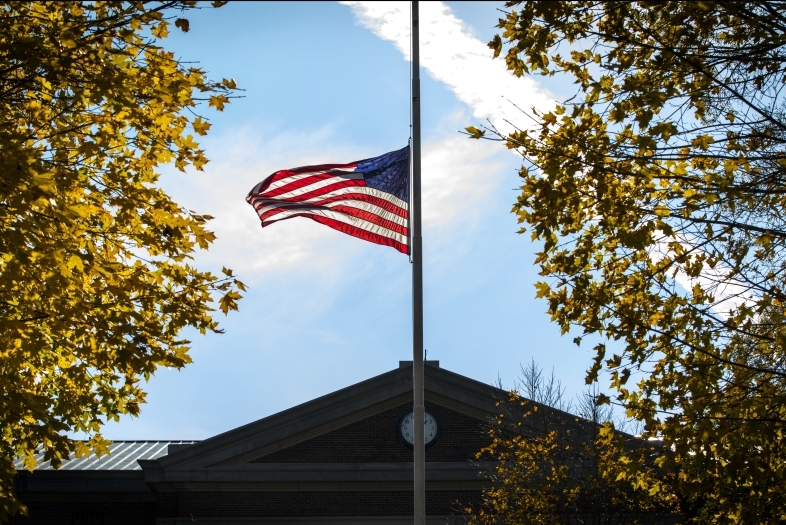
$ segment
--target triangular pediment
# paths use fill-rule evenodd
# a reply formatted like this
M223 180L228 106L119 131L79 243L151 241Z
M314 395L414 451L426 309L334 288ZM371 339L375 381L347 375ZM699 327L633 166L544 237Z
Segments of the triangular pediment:
M412 403L409 401L355 422L287 447L263 454L248 463L323 463L346 462L360 463L411 462L413 453L398 433L401 419L412 413ZM426 449L426 462L472 461L480 449L489 444L488 422L426 400L425 407L427 414L435 420L437 430L433 443Z
M383 432L383 427L412 404L412 363L403 362L399 368L292 408L173 452L153 462L145 462L145 470L171 470L238 467L251 462L263 462L279 451L303 451L305 447L336 442L347 432L359 431L378 432L375 444L369 446L396 445L395 422ZM491 386L434 366L425 366L425 396L427 405L442 413L442 417L457 429L462 424L468 433L473 433L495 413L495 402L506 393ZM396 457L405 457L406 448L401 454L391 453ZM302 443L301 449L293 449Z

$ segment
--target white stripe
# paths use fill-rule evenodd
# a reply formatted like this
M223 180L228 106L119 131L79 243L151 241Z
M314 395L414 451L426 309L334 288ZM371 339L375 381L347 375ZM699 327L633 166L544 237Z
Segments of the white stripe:
M363 186L354 186L339 188L327 193L297 202L305 204L318 201L332 197L350 193L359 193L377 197L387 201L405 210L408 210L408 203L391 194L376 189ZM256 211L260 215L266 211L276 208L284 203L279 201L279 196L267 199L264 196L258 195L251 198L249 202L256 208L257 203L264 200L277 201L273 204L266 205Z
M381 218L406 227L409 220L385 209L371 203L366 202L353 199L345 199L347 200L334 201L325 207L331 208L338 205L344 205L366 211Z
M276 189L289 183L298 180L308 177L314 174L314 172L309 172L307 173L297 174L286 177L278 180L272 183L265 191L270 191ZM256 186L252 192L258 192Z
M335 201L319 207L315 207L310 209L319 209L324 208L331 209L337 206L343 205L365 211L384 219L406 227L408 220L373 204L353 199L342 199L344 200ZM264 219L268 221L276 220L276 215ZM298 208L291 208L295 210Z
M334 168L327 170L321 170L296 174L291 175L273 182L265 191L271 191L291 183L295 181L316 175L325 174L347 179L363 179L363 174L354 172L356 168Z
M295 209L285 211L275 216L268 222L273 222L284 219L293 215L305 213L313 215L317 215L336 220L350 225L394 240L407 246L407 236L372 223L340 212L324 208L316 208L314 209L299 210Z
M301 195L335 184L343 182L345 179L342 177L334 177L327 179L318 181L308 185L292 190L289 192L269 197L278 200L286 200ZM265 197L267 193L267 189L266 192L259 194L261 197Z

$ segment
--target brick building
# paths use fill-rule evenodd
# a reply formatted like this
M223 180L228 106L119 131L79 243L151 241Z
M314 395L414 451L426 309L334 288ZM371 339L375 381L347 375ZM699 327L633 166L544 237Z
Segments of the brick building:
M29 517L15 517L13 524L124 525L202 524L207 525L251 524L280 525L402 525L412 523L412 452L406 441L406 417L412 410L411 362L403 361L397 369L200 442L126 441L114 442L111 456L84 458L67 462L57 472L46 465L32 473L20 471L15 481L20 497L29 509ZM436 421L434 436L426 451L427 516L430 524L444 523L448 517L460 514L463 504L477 502L485 482L472 458L488 441L488 421L504 392L441 368L435 360L425 366L425 409Z

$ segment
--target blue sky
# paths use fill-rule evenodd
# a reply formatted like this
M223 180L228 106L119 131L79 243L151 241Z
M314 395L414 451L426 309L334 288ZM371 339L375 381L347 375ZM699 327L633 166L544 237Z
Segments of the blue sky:
M326 162L350 162L404 147L409 135L409 64L406 51L408 4L248 3L189 13L190 33L174 33L163 43L185 61L198 61L213 79L232 78L246 91L221 113L204 109L214 127L201 143L211 161L203 173L163 170L162 184L184 207L217 217L211 225L219 238L209 252L198 254L197 265L219 271L222 265L233 268L249 287L238 312L220 318L225 335L193 336L192 364L182 370L160 369L147 385L148 399L140 417L106 425L104 434L111 439L203 439L395 368L400 360L411 360L411 268L406 257L393 249L363 242L305 219L293 219L262 229L244 197L253 185L277 169ZM533 358L563 381L571 396L582 390L592 344L578 348L548 320L545 302L534 299L536 246L519 229L510 208L517 197L519 157L497 143L470 141L458 131L488 119L504 128L504 118L522 118L501 96L509 97L523 107L547 107L572 87L555 78L546 83L509 76L501 60L492 61L485 43L494 35L501 3L480 2L423 3L423 68L422 72L425 302L425 343L429 359L439 359L443 367L484 382L513 386L521 364Z

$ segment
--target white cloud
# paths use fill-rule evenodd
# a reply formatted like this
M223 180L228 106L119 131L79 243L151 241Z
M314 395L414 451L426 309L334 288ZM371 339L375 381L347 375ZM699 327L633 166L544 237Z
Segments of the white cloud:
M421 2L420 7L420 41L421 65L434 79L444 83L460 100L469 106L474 117L481 120L490 119L502 132L511 130L503 119L521 120L511 102L527 112L533 106L541 111L554 108L554 99L530 77L517 78L508 71L502 59L492 60L492 51L482 42L473 36L469 27L452 13L449 7L442 2ZM363 2L347 1L342 3L351 7L359 22L383 39L391 41L404 56L406 60L410 60L410 15L409 2Z
M286 133L269 138L239 130L215 142L208 150L212 159L203 172L190 172L186 175L170 169L161 182L176 201L189 208L216 217L208 225L218 238L209 251L198 253L199 262L215 269L231 261L232 268L251 284L257 277L306 266L311 274L317 272L326 285L339 278L347 260L366 250L387 248L369 246L341 233L306 219L286 220L263 229L253 209L244 202L245 195L261 179L279 169L330 161L347 162L381 153L368 151L351 144L343 144L327 130L301 135ZM443 233L433 239L450 239L449 230L464 231L477 221L495 186L494 175L505 166L494 149L483 143L456 134L442 140L426 141L423 145L423 179L424 227L427 233Z
M358 157L358 150L350 144L342 144L336 140L329 128L307 133L288 132L263 134L258 130L241 129L225 135L208 145L208 153L212 159L203 172L190 171L187 175L171 170L162 181L165 188L176 201L189 208L215 217L208 227L215 232L217 239L208 252L198 252L199 263L218 268L231 260L233 269L241 274L246 281L253 282L256 277L305 265L313 272L319 272L321 280L338 277L338 262L353 252L352 243L347 243L346 236L309 220L301 219L284 221L263 229L253 209L243 200L249 190L263 178L279 169L322 163L327 159L348 162Z
M369 247L348 236L306 219L287 220L262 229L253 209L244 202L245 194L260 180L277 169L320 163L326 159L347 162L380 153L365 151L352 144L342 144L326 130L300 135L285 133L270 139L238 130L209 147L212 160L203 172L190 171L187 175L171 170L164 175L162 182L164 187L176 201L189 208L216 217L208 226L218 237L209 252L198 252L199 263L218 268L231 260L233 269L253 283L251 276L261 276L305 266L312 272L319 272L321 280L326 283L338 278L345 261ZM426 142L423 146L423 181L424 227L427 231L464 230L476 221L495 186L493 176L504 165L495 154L495 149L457 134L446 139Z
M457 134L437 142L424 144L422 164L423 178L423 223L426 230L440 230L458 224L464 226L472 223L481 215L485 204L490 202L492 191L497 185L495 178L507 165L487 143L469 140L464 136Z

